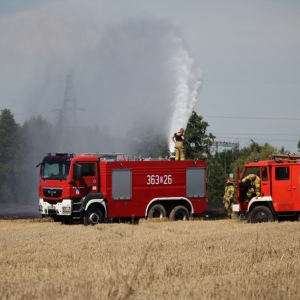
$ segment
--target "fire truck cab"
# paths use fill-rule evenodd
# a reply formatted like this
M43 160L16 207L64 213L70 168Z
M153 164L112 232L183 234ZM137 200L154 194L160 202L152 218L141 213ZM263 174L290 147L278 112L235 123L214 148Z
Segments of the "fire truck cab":
M237 171L236 195L238 203L233 205L233 211L246 218L251 223L265 222L277 220L284 218L297 219L300 215L300 155L290 154L271 154L270 159L260 161L256 160L253 162L245 164L240 177ZM249 174L256 174L260 179L260 196L253 195L250 199L247 196L248 186L242 182L242 179Z

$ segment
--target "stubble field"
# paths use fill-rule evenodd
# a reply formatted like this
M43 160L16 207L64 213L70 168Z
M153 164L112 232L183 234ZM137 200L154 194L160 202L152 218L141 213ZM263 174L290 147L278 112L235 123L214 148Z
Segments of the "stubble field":
M38 219L28 220L0 220L0 299L7 299L295 299L299 298L300 262L299 258L300 242L300 224L296 222L288 222L261 224L249 224L236 220L161 222L140 221L139 225L121 224L101 224L93 226L74 225L70 226Z

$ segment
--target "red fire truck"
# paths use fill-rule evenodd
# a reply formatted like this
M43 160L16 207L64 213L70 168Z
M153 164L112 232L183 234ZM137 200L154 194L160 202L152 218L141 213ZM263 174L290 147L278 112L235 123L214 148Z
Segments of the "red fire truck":
M38 166L40 166L39 197L39 211L42 216L50 216L55 220L70 223L75 221L82 222L86 225L99 223L127 218L156 218L168 217L172 220L188 220L190 216L197 216L205 212L207 199L206 189L207 185L207 170L206 161L197 159L181 161L167 160L131 160L125 155L116 153L106 154L77 154L59 153L53 154L49 153Z
M272 154L269 160L256 161L245 164L241 176L237 175L237 195L238 204L233 204L233 210L247 219L251 223L265 222L283 219L284 218L297 219L300 215L300 155L292 154ZM260 179L260 197L253 196L250 200L247 196L248 186L242 183L241 179L250 174L256 174Z

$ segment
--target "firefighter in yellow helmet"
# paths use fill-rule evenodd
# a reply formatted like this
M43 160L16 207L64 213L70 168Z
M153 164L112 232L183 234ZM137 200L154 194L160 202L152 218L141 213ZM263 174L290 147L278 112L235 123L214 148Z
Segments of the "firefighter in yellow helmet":
M253 174L251 174L245 177L241 180L242 184L247 186L248 187L247 192L247 199L248 201L254 197L258 198L259 196L260 198L260 179L257 175Z
M229 177L228 179L225 188L225 192L223 198L223 203L226 211L227 217L227 218L231 218L232 212L232 206L234 199L234 189L233 182Z
M178 132L174 133L174 134L171 139L175 144L175 160L185 160L184 148L183 144L184 140L184 130L182 127Z

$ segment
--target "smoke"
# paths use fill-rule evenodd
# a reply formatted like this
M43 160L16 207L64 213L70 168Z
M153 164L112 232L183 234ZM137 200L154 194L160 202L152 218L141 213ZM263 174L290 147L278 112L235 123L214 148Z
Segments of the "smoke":
M32 11L0 17L1 37L0 50L2 54L0 58L1 69L0 78L1 88L3 85L2 98L19 122L23 122L31 116L40 114L49 121L56 122L60 111L66 102L67 75L71 75L74 96L72 103L67 107L68 113L63 122L70 124L69 119L76 119L76 124L83 126L98 126L108 137L119 138L120 144L109 145L109 139L98 141L97 149L90 149L85 141L80 142L78 134L73 136L76 152L89 151L100 151L104 148L108 151L121 151L125 148L124 141L132 139L139 140L146 131L162 137L169 143L171 135L181 127L185 127L196 102L198 90L201 83L201 73L186 50L178 29L168 22L147 17L143 19L128 19L102 27L93 16L86 24L74 17L63 18L61 14L44 10ZM57 150L61 145L55 145L53 150ZM112 146L120 148L114 150Z
M17 122L21 124L32 117L41 116L53 125L56 131L49 133L43 132L42 127L32 131L27 140L33 149L29 149L28 169L32 169L34 178L25 178L32 182L32 194L37 190L38 170L34 175L34 167L47 152L122 152L131 155L145 135L159 137L169 143L174 132L186 125L196 102L201 80L201 72L187 51L179 29L166 20L149 17L140 18L122 18L116 22L106 18L105 22L91 10L82 4L75 13L66 14L55 7L51 9L44 8L7 15L0 17L0 83L1 109L7 108L11 110ZM32 196L32 209L36 211L36 196ZM85 19L77 12L84 7Z

